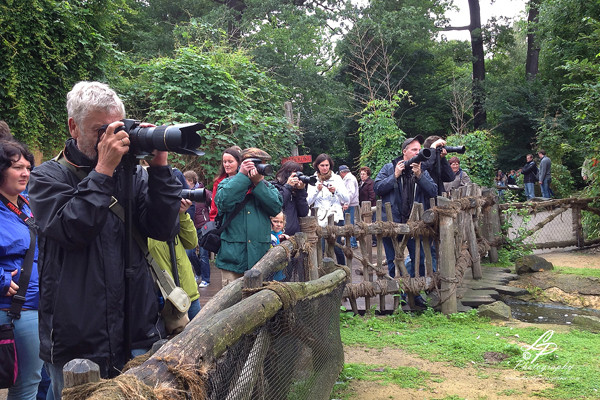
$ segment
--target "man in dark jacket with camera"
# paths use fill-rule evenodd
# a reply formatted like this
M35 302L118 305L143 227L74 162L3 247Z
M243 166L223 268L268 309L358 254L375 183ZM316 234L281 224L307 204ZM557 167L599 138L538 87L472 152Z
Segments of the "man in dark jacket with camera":
M126 130L120 130L125 113L123 104L114 91L104 84L97 82L78 82L67 96L68 126L71 135L58 159L45 162L32 172L29 191L32 207L39 227L40 277L40 354L51 377L55 398L60 399L63 385L62 370L65 363L76 358L90 359L100 366L101 376L105 378L117 376L134 349L148 348L164 335L164 325L160 317L154 284L145 256L134 241L131 250L132 265L126 269L125 261L126 245L124 223L112 210L115 198L121 205L128 194L133 197L132 219L143 238L151 237L165 242L176 235L181 188L167 163L167 152L156 151L147 171L138 166L134 174L125 176L120 159L128 153L131 142ZM124 193L125 179L132 179L132 193Z
M526 197L529 200L535 196L534 189L534 185L538 178L538 169L534 160L532 154L527 154L526 158L527 162L520 170L523 174L524 180L524 189Z
M383 203L390 202L393 216L387 216L384 208L383 221L392 220L399 223L406 223L412 210L413 202L423 203L425 209L429 209L429 199L437 195L437 186L428 172L421 169L421 163L413 163L407 167L406 163L419 153L424 139L419 135L415 137L406 139L402 146L402 156L395 159L390 163L384 165L375 179L374 188L376 194L382 198ZM396 255L390 238L383 238L383 242L390 276L395 277L395 267L394 260ZM411 260L415 260L415 240L411 238L407 244ZM420 257L423 264L424 257ZM415 275L413 270L411 275Z

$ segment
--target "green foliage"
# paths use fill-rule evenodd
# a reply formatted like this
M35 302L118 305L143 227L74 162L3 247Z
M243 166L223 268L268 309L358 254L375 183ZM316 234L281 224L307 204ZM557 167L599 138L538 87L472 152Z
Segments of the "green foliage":
M527 226L532 217L528 208L516 208L513 204L519 201L508 191L505 197L508 208L502 210L503 218L502 228L504 239L503 247L508 253L510 262L513 262L519 258L533 253L534 241L530 232Z
M404 132L397 127L394 114L403 98L410 100L407 92L400 91L394 96L392 101L382 100L371 100L362 112L361 117L358 122L359 126L358 132L361 146L361 153L359 161L361 166L368 166L375 173L381 169L383 165L390 162L395 158L401 156L401 145L406 136Z
M289 127L283 115L284 89L258 69L241 51L233 52L218 48L206 53L195 47L180 48L173 58L166 57L153 60L148 64L132 67L131 80L124 82L121 91L129 109L138 110L146 120L157 123L203 122L207 128L200 132L203 138L201 149L207 154L194 164L192 159L181 159L181 163L187 160L186 168L193 168L205 179L211 179L217 172L222 151L235 143L241 147L259 147L270 153L275 164L280 158L288 155L297 135Z
M476 131L461 135L452 135L447 137L447 145L454 146L464 145L467 151L463 154L456 154L461 161L461 168L466 171L473 182L483 186L492 187L494 182L496 159L497 138L490 131Z
M91 1L13 0L0 3L0 24L2 31L0 45L0 95L0 118L6 120L17 138L25 142L34 149L40 149L53 156L62 145L66 136L66 119L65 98L74 83L83 79L102 79L104 72L110 70L110 61L113 55L110 42L118 30L129 10L123 0Z

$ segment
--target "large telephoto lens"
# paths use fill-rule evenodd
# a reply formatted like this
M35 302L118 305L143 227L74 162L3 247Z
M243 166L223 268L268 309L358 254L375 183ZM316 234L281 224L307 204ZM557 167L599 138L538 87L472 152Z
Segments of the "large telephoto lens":
M408 167L412 164L415 163L419 163L427 160L431 157L432 153L430 149L426 148L424 148L415 156L409 160L405 161L405 166Z
M204 188L200 188L198 189L182 189L180 194L180 198L192 200L194 202L206 202L206 192Z
M155 150L174 152L182 154L201 156L205 153L196 149L201 145L201 136L196 132L206 127L200 123L188 123L186 124L164 125L153 127L135 127L128 132L131 142L130 147L135 154L142 152L150 153Z

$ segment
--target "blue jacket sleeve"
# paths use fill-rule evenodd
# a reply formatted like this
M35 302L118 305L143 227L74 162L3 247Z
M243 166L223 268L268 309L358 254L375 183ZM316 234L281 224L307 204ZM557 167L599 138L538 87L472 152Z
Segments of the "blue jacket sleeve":
M425 196L429 198L437 196L438 192L438 186L431 177L428 171L422 171L421 177L416 181L419 187Z
M382 197L394 190L394 185L396 179L394 173L394 167L392 163L387 163L389 164L385 164L377 175L374 185L374 191L378 196Z

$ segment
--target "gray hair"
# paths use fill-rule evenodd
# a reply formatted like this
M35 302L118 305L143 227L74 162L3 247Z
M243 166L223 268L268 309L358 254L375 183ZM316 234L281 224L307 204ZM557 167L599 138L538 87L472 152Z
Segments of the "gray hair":
M114 90L104 83L99 82L79 81L67 95L67 108L68 116L73 118L77 124L81 124L89 111L100 111L120 113L124 119L125 115L125 109L123 103Z

